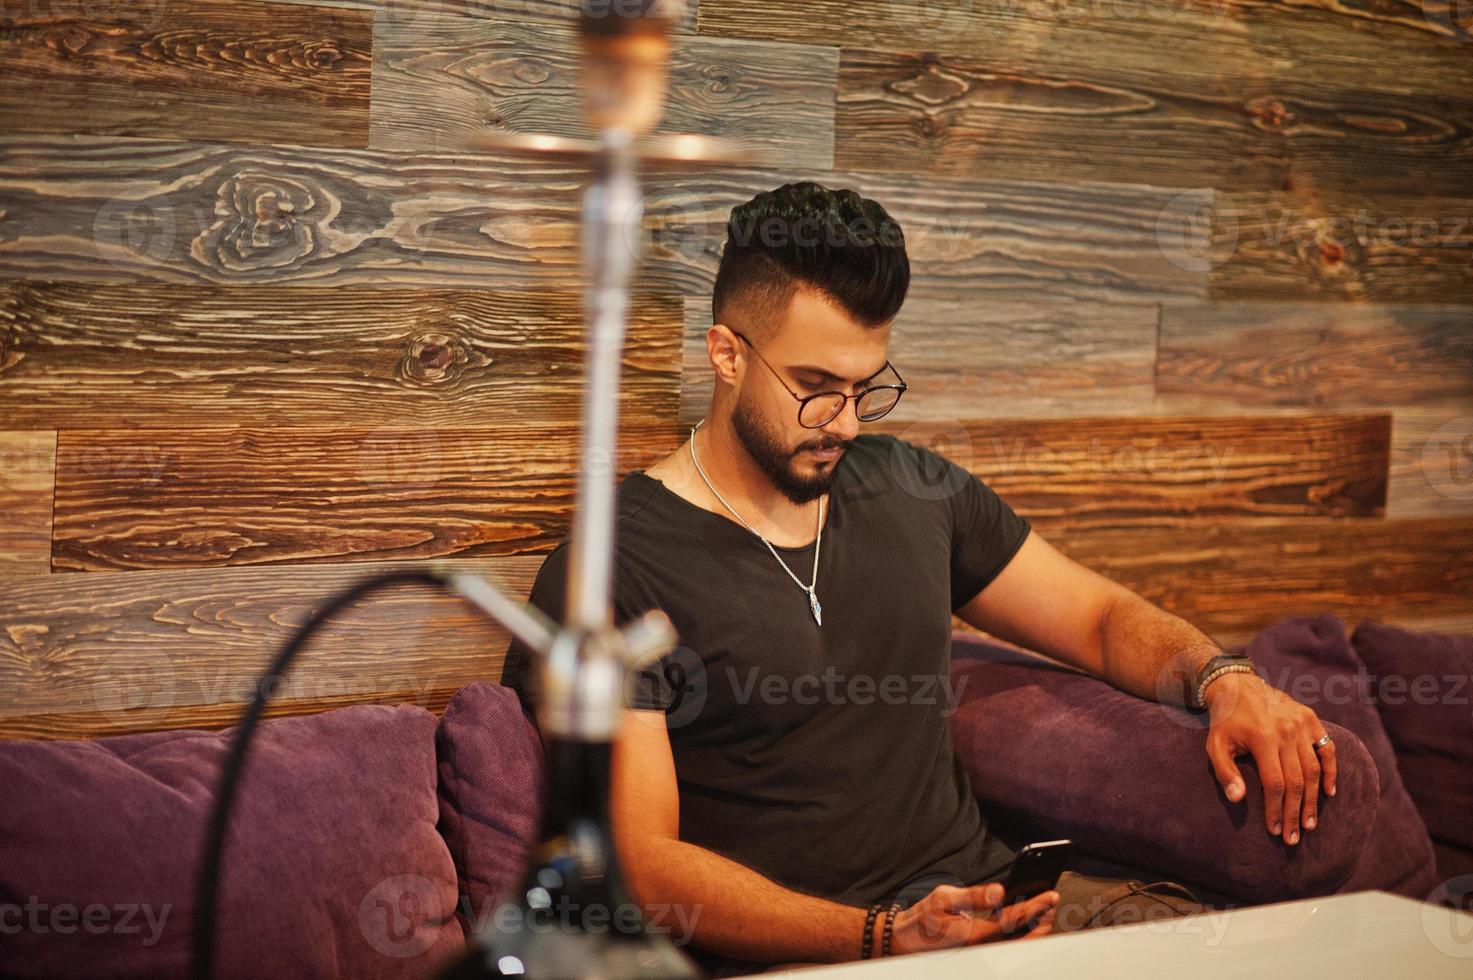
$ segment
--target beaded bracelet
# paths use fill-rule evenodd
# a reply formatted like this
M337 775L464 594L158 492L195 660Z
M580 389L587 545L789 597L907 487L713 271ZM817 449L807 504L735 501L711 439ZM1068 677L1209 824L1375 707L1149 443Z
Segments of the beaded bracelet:
M861 959L871 959L873 943L873 927L876 916L882 907L880 903L874 903L868 910L864 928L861 950Z
M1221 675L1234 672L1243 672L1256 673L1254 666L1248 663L1233 663L1218 667L1202 679L1196 690L1194 700L1194 706L1201 710L1205 710L1205 691L1209 684Z
M883 929L881 956L886 957L891 955L891 946L894 918L900 907L899 902L892 902L887 911Z

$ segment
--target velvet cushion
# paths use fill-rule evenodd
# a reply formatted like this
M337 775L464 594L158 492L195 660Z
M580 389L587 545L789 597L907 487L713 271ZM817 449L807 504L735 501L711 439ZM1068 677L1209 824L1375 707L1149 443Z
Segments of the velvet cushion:
M1354 733L1331 722L1328 726L1340 750L1338 794L1323 804L1321 825L1292 847L1266 832L1261 785L1250 756L1238 760L1248 790L1244 802L1230 803L1216 781L1205 750L1206 716L1135 697L1102 680L959 631L953 634L953 686L960 704L951 719L953 740L984 814L1003 833L1014 839L1072 838L1083 852L1118 863L1153 870L1165 878L1205 887L1237 901L1259 903L1334 892L1350 880L1369 837L1379 801L1378 770Z
M1313 617L1287 619L1259 633L1246 648L1266 680L1316 711L1322 720L1338 723L1356 733L1376 764L1381 794L1370 836L1354 873L1341 890L1381 889L1425 900L1437 885L1435 858L1426 825L1402 780L1396 755L1377 711L1368 698L1359 695L1368 679L1365 665L1352 647L1343 622L1337 616L1327 614Z
M227 839L217 936L217 977L420 977L464 944L454 913L455 877L449 853L436 830L434 714L416 707L352 706L313 716L266 721L257 732ZM0 974L17 977L185 977L188 973L196 874L204 828L232 733L177 730L92 741L56 742L0 740L0 912L21 929L0 937Z
M1473 706L1473 637L1414 632L1371 622L1358 625L1351 639L1370 676L1368 687L1397 757L1402 779L1439 847L1439 872L1445 879L1473 867Z
M444 712L436 736L439 772L440 829L454 859L462 894L458 909L469 932L488 919L500 901L508 897L526 871L538 833L544 790L543 749L536 727L510 688L485 682L468 685L457 692Z

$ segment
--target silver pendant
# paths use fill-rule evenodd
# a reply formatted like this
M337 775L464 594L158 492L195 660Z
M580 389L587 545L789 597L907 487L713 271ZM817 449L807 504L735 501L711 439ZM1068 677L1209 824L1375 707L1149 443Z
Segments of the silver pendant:
M821 615L821 606L814 591L809 591L810 606L812 613L817 624L821 626L822 622Z

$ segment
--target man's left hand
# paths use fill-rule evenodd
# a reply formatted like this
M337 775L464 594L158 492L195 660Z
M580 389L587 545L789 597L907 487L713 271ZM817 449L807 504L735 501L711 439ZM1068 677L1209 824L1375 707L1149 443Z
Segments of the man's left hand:
M1301 823L1306 832L1317 825L1320 782L1323 777L1326 795L1335 796L1336 762L1333 740L1316 751L1312 744L1327 732L1314 711L1289 697L1255 674L1236 672L1217 677L1208 687L1204 697L1211 720L1206 747L1217 778L1229 800L1237 802L1244 798L1245 784L1234 758L1248 752L1255 760L1264 790L1266 823L1270 834L1279 835L1290 845L1299 843Z

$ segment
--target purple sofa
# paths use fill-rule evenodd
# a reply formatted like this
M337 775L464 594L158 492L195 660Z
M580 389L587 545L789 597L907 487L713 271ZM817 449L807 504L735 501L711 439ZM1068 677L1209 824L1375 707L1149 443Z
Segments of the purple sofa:
M360 706L262 724L232 829L221 899L220 976L425 977L513 890L530 851L541 808L541 741L510 689L482 682L460 690L440 720L419 707ZM1240 905L1372 887L1442 901L1435 861L1459 843L1455 833L1441 839L1438 854L1396 764L1403 743L1385 734L1374 701L1325 697L1317 705L1340 749L1339 793L1324 803L1321 826L1293 849L1266 834L1252 762L1241 761L1250 792L1236 805L1219 792L1206 760L1200 716L1133 698L1101 681L959 632L954 635L952 735L987 817L1020 838L1072 837L1089 853L1217 893ZM0 741L0 920L4 975L22 977L179 977L186 973L194 870L202 825L229 733L175 731L84 742ZM1365 667L1335 617L1286 620L1257 636L1248 649L1267 678L1307 701ZM1401 736L1416 742L1417 725L1406 721Z

